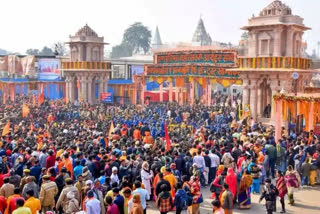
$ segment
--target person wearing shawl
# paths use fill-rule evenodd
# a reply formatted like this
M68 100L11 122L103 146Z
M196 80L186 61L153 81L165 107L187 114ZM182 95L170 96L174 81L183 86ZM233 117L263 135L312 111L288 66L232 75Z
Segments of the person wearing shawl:
M202 195L201 192L201 186L197 176L192 176L190 180L189 184L191 188L191 192L193 196L192 212L190 213L195 214L200 214L200 203L204 202L203 201Z
M279 171L277 172L276 187L277 189L279 194L278 195L280 198L281 205L282 207L282 211L279 213L285 213L286 211L285 212L285 207L284 198L288 191L287 188L284 177L281 171Z
M237 188L237 179L233 169L231 168L229 168L227 172L227 175L225 179L225 183L229 185L229 188L233 195L233 200L236 196Z
M294 200L294 194L293 196L294 190L295 188L299 188L301 184L301 182L300 175L295 171L291 165L289 165L285 176L286 185L287 185L288 194L289 204L292 205L293 205L295 201Z
M148 192L149 195L151 195L151 180L153 176L152 170L151 172L149 169L149 164L146 162L145 161L142 165L141 176L142 182L145 188Z
M165 171L164 181L165 180L166 180L170 183L171 191L171 196L173 197L175 196L175 192L174 188L177 183L177 181L175 177L171 172L171 169L170 168L166 168Z
M131 200L130 200L132 203L131 208L129 204L129 214L143 214L143 209L141 203L140 195L138 194L134 194Z
M244 169L244 170L241 177L239 188L238 200L240 209L249 209L251 206L250 186L251 186L253 180L251 175L247 174L247 169Z

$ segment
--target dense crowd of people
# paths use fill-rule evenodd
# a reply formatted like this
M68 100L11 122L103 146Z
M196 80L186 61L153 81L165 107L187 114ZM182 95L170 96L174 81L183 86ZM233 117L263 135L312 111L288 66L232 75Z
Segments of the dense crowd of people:
M294 192L301 186L320 184L320 143L314 132L297 134L293 132L288 133L283 128L281 139L274 139L274 127L265 127L248 117L241 119L239 113L239 106L236 100L217 93L214 98L214 105L206 106L199 104L192 106L179 106L175 103L162 103L143 106L89 105L84 103L66 104L61 101L46 101L40 106L33 106L28 97L17 97L15 101L0 105L2 134L0 144L0 212L8 214L35 213L40 212L44 213L133 214L145 214L149 208L150 201L154 201L161 214L170 212L200 214L200 205L205 201L201 190L208 187L212 193L213 214L230 214L234 208L247 209L251 208L251 194L261 194L260 201L265 200L267 212L272 214L276 209L276 197L280 198L282 208L281 212L285 212L285 196L288 195L289 203L294 206ZM29 106L30 111L22 117L22 104Z

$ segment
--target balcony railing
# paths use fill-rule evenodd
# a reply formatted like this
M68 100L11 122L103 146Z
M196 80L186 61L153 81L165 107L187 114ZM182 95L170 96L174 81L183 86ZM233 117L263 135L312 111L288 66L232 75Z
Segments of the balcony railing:
M238 58L238 65L240 68L261 69L306 69L306 70L311 68L311 60L309 59L304 58L286 57L258 57L250 58L246 57L248 58Z
M74 62L62 62L62 68L65 69L111 69L111 63L109 62L88 62L80 61L76 61Z

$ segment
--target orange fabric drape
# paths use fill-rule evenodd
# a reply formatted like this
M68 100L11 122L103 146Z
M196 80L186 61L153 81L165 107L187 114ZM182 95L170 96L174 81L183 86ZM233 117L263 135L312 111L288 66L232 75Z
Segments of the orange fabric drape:
M282 117L283 121L286 121L287 120L288 112L288 101L284 100L282 102Z
M10 132L10 122L8 122L3 129L2 136L5 136L9 134Z
M296 117L295 112L295 103L292 101L287 101L288 110L290 115L292 116L293 120L294 122L296 118L294 117Z
M179 77L177 78L176 79L176 87L183 87L184 85L184 78Z

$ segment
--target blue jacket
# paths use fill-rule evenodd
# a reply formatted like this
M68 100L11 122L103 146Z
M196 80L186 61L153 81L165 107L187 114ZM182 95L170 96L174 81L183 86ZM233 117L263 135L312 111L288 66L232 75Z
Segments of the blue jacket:
M174 204L177 209L182 210L186 208L186 203L187 195L184 189L179 189L176 193L175 195Z

